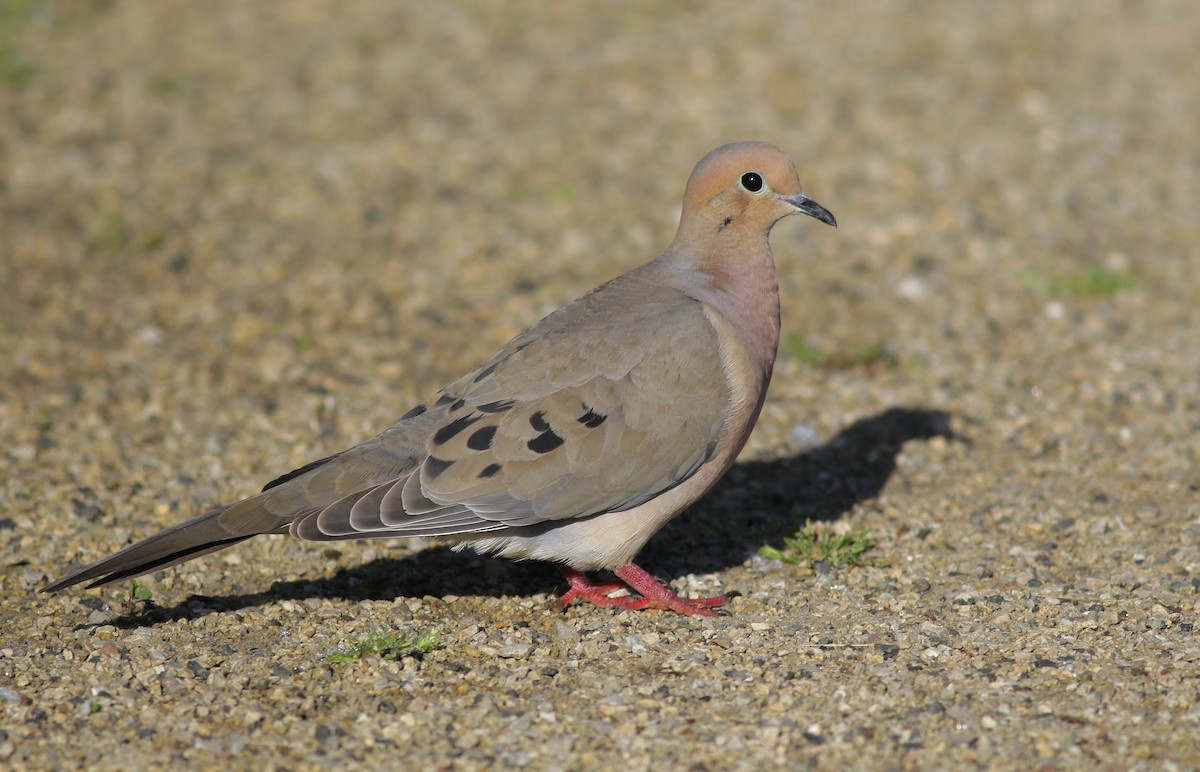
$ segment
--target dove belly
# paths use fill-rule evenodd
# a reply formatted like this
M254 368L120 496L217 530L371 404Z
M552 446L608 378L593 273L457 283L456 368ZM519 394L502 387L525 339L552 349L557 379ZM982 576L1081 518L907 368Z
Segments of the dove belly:
M699 468L696 473L676 487L641 505L625 510L601 513L587 518L547 522L533 526L507 529L494 535L462 541L455 548L469 547L478 552L514 559L531 559L562 563L580 571L611 569L630 563L648 540L672 518L706 493L728 469L729 464L721 462L718 456Z

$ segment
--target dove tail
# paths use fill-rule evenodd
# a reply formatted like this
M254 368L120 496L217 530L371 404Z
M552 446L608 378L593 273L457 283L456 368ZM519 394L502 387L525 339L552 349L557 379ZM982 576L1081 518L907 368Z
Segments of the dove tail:
M41 592L55 592L79 583L92 580L88 588L97 587L171 566L230 546L251 537L254 533L234 535L220 521L220 517L229 507L220 507L169 528L77 570L41 588Z

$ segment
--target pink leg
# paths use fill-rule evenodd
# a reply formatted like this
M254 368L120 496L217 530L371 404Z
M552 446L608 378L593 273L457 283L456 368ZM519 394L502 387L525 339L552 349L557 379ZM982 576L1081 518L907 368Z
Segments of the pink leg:
M556 564L571 586L558 601L559 608L564 608L575 599L587 600L598 605L618 607L622 609L635 610L650 608L668 608L685 615L717 616L711 608L723 605L728 600L727 596L690 599L681 598L640 567L630 563L613 570L621 581L596 584L591 582L585 574L562 564ZM627 587L637 591L642 597L609 597L610 593Z

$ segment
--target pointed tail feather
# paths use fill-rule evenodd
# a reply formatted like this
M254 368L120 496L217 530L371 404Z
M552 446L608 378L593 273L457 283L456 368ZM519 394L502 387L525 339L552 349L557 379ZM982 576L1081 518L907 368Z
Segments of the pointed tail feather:
M55 592L79 583L92 580L88 588L96 587L158 570L235 544L251 537L256 533L232 534L218 519L229 507L220 507L169 528L88 565L41 588L41 592Z
M419 446L394 448L377 439L301 467L272 481L258 494L226 506L217 508L160 532L73 572L41 588L41 592L55 592L86 581L92 588L162 569L227 547L259 534L286 533L293 519L312 515L360 488L370 488L410 472L423 458L424 439L421 434ZM362 538L356 532L339 538Z

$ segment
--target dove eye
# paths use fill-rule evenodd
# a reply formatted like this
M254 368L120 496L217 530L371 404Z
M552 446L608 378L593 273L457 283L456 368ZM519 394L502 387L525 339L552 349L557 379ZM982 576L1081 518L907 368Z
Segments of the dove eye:
M765 188L764 182L762 177L759 173L752 171L748 171L743 174L740 179L741 186L746 190L752 193L761 193Z

